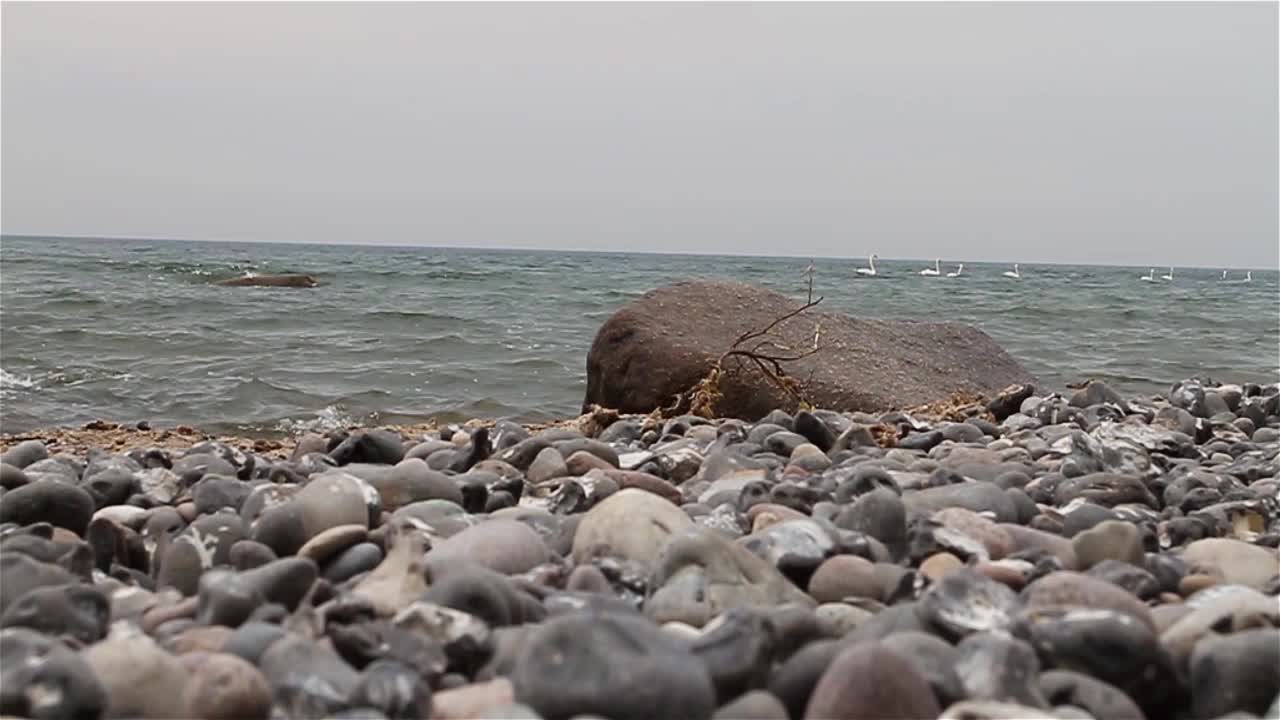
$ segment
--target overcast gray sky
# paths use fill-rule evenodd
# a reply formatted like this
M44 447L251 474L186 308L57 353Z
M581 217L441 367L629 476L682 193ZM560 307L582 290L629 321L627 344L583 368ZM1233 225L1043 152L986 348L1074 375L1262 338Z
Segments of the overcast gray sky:
M2 10L2 229L4 233L242 240L860 256L1134 264L1275 267L1279 264L1277 3L514 4L5 3Z

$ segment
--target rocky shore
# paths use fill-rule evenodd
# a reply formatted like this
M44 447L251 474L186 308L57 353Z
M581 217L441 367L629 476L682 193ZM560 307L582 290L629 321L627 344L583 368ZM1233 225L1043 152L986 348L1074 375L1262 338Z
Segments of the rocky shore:
M1162 397L1123 398L1101 382L1059 395L1016 384L989 398L895 412L774 411L754 421L622 414L597 408L574 421L533 429L506 422L437 428L372 428L282 440L208 438L193 428L129 429L105 423L0 440L0 715L37 718L471 718L752 719L899 718L1161 720L1280 717L1280 386L1178 382Z

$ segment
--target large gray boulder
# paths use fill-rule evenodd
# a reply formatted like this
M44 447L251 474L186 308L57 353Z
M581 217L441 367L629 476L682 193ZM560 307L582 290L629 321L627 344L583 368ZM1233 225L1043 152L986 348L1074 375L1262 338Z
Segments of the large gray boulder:
M1035 383L1034 378L981 330L964 324L857 318L813 309L780 323L771 335L780 345L794 349L776 354L793 355L813 347L815 331L820 329L820 352L781 365L804 399L815 406L835 410L876 412L938 401L960 392L990 396L1015 383ZM668 405L699 382L723 353L745 332L762 329L803 304L777 292L731 281L685 281L653 290L614 313L599 329L588 355L584 413L594 404L628 413L645 413ZM714 415L755 420L778 408L794 411L798 402L747 359L729 357L719 389L723 395L713 406Z

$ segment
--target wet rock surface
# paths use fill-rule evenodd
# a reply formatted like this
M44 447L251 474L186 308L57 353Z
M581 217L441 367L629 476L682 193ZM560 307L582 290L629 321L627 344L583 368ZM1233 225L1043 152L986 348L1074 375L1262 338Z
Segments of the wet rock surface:
M0 715L39 718L770 718L1264 718L1280 705L1280 386L1233 387L1188 380L1160 398L1122 398L1096 382L1066 397L1013 386L991 401L930 413L767 412L754 421L596 414L553 428L376 429L302 438L293 446L261 447L179 434L190 441L142 447L68 450L34 441L5 444L0 503Z

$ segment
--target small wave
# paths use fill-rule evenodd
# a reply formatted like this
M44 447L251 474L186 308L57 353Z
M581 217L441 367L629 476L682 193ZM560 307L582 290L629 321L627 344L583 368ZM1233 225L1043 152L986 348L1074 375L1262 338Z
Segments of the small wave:
M355 420L349 415L341 405L330 405L317 412L313 417L304 419L284 419L276 424L275 430L292 435L300 435L311 432L322 433L339 430L356 424Z
M20 377L0 368L0 390L34 389L38 387L38 382L32 379L29 375L25 377Z

